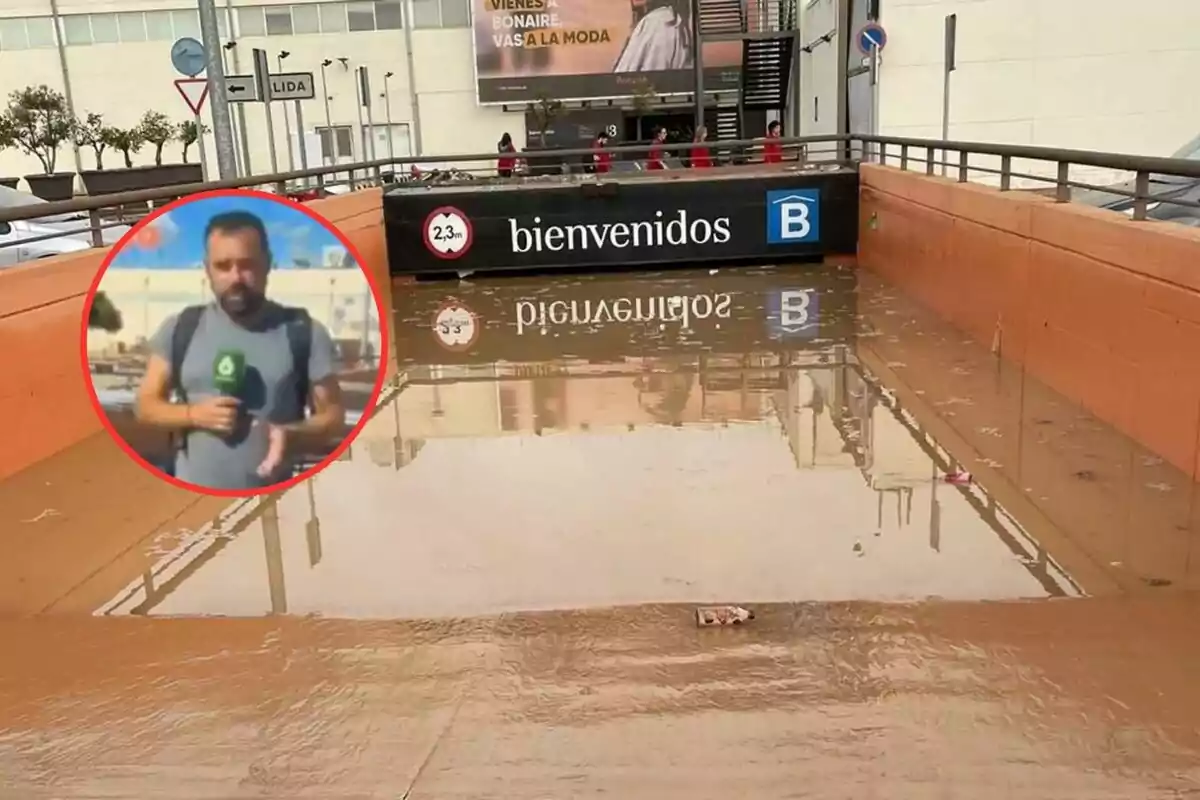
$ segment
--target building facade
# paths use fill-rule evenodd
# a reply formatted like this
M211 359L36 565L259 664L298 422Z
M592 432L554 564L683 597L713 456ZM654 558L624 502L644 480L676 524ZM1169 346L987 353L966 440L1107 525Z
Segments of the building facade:
M1200 108L1189 92L1200 72L1200 3L1195 0L1144 0L1138 4L1112 0L877 0L802 0L801 132L809 135L837 131L838 2L847 2L849 67L863 66L856 34L871 10L888 33L879 71L876 119L872 119L871 96L856 91L856 82L869 83L868 75L850 79L850 130L901 136L939 139L942 129L944 33L946 15L957 14L956 70L951 75L949 134L950 140L998 142L1171 156L1200 133ZM834 32L832 43L821 39Z
M520 147L524 139L524 109L477 105L469 0L385 0L277 3L218 0L218 18L227 74L250 74L252 48L267 50L273 72L314 72L316 97L300 104L309 166L363 160L369 152L369 137L374 137L377 157L409 155L431 156L494 151L501 133L510 132ZM95 111L116 127L132 127L147 110L162 111L178 123L193 118L173 82L179 77L169 59L172 42L182 37L201 38L197 3L181 0L0 0L0 90L4 94L39 83L69 94L77 117ZM271 104L277 164L281 171L300 162L298 133L293 102ZM264 104L243 104L251 171L270 172L270 151ZM0 177L41 172L37 159L10 148L0 152ZM355 69L366 65L371 83L371 125L360 124ZM60 151L58 170L93 169L96 162L90 150L79 153L79 165L69 144ZM180 160L182 147L173 142L164 150L164 163ZM144 148L134 158L135 165L153 164L153 147ZM121 166L121 154L105 153L105 167ZM216 164L212 134L205 138L210 166ZM322 73L328 93L328 118L322 90ZM202 119L211 128L210 108L206 105ZM241 131L235 104L235 134Z

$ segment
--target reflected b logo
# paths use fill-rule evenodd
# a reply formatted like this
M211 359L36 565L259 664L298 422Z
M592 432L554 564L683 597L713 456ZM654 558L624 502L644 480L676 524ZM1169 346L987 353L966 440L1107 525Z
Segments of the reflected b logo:
M785 289L772 292L767 296L768 320L768 332L771 338L776 339L792 338L809 339L819 335L819 295L814 289Z
M787 244L814 243L820 241L820 189L802 189L800 190L781 190L768 192L766 205L767 217L767 244Z

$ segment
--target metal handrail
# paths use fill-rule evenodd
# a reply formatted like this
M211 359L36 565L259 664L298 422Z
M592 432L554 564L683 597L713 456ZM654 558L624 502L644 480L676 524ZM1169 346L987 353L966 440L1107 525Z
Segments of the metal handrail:
M33 219L67 213L92 211L119 205L153 202L211 190L245 188L271 184L281 189L291 182L342 173L381 172L387 168L422 164L432 162L493 162L499 157L497 152L397 157L219 181L214 181L85 197L16 208L0 209L0 222ZM582 158L595 152L590 148L558 149L528 149L515 155L520 158ZM801 145L835 142L850 142L851 136L811 136L779 139L780 144ZM731 149L761 147L764 139L710 140L704 144L715 149ZM604 152L615 154L646 153L653 147L653 143L607 147ZM688 151L695 143L662 144L661 149L668 153Z
M1200 178L1200 161L1165 157L1156 157L1040 146L939 140L867 135L854 135L851 139L863 143L983 155L1073 164L1125 171L1176 175L1181 177Z
M1011 176L1041 179L1058 186L1057 201L1068 202L1071 185L1134 198L1134 219L1144 219L1146 202L1175 202L1170 198L1156 198L1149 194L1149 175L1158 174L1200 179L1200 161L1047 147L854 134L787 137L774 140L787 151L801 150L802 160L812 164L846 164L874 160L885 163L894 155L889 148L899 148L900 167L907 169L908 160L922 161L932 173L933 158L919 159L908 152L913 149L959 153L958 165L938 162L958 171L958 180L966 182L968 170L1000 175L1000 191L1009 190ZM92 218L90 228L94 233L104 227L96 212L104 208L155 202L211 190L274 185L280 194L286 193L288 183L316 178L316 189L325 187L329 176L349 174L351 187L357 182L353 176L362 172L374 176L363 184L379 183L385 170L430 163L495 162L497 152L399 157L289 171L230 180L188 184L87 197L0 210L0 223L74 213L88 212ZM1137 188L1131 196L1115 187L1075 183L1069 179L1069 167L1074 164L1136 173ZM594 153L591 148L531 149L516 154L519 158L556 160L582 159ZM1056 163L1057 177L1040 178L1012 172L1013 158ZM763 138L732 140L710 140L705 144L716 151L746 152L763 147ZM803 156L811 145L835 145L835 158L823 161L809 161ZM605 151L617 155L644 155L654 146L652 142L608 147ZM969 155L995 156L1001 159L1000 171L968 164ZM684 153L695 145L690 142L659 145L664 153ZM861 154L858 159L852 157L856 144ZM1190 206L1189 202L1180 200L1179 205Z

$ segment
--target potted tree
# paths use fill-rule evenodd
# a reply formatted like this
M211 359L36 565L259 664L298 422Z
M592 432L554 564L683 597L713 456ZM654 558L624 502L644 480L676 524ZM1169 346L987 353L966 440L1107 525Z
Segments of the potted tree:
M124 161L124 169L105 169L98 162L96 170L84 170L81 176L89 195L97 195L195 183L199 183L204 179L199 165L186 163L163 163L166 145L180 138L180 125L172 122L161 112L150 111L144 114L136 126L129 128L108 128L104 136L107 146L120 152ZM135 167L133 156L150 144L154 149L154 164Z
M210 132L210 129L205 125L194 120L190 120L179 123L176 137L182 145L182 160L184 164L189 164L189 151L190 147L200 141L201 137Z
M132 156L141 150L145 143L140 127L129 128L116 128L112 131L111 138L112 147L122 153L126 169L134 169Z
M527 148L527 152L548 151L547 136L556 120L561 116L563 109L562 101L550 98L546 93L540 93L528 112L537 136L537 147ZM526 154L525 159L531 175L544 175L559 173L562 167L562 159L548 154L539 156Z
M50 201L72 199L75 174L55 172L59 148L63 143L70 140L74 126L63 95L44 84L13 91L3 115L6 134L19 149L39 159L44 173L24 176L32 192L37 196Z
M10 133L8 124L6 118L0 114L0 152L6 149L15 147L15 140ZM9 188L16 189L19 183L20 177L0 177L0 185Z
M162 167L163 150L166 144L175 139L178 131L176 124L172 123L166 115L157 111L147 111L140 120L139 125L143 139L149 144L154 146L154 162L156 167Z
M101 114L89 112L83 120L76 120L74 131L75 141L80 147L91 149L96 163L96 170L104 170L103 157L104 151L110 147L115 149L115 143L118 139L119 130L106 124Z

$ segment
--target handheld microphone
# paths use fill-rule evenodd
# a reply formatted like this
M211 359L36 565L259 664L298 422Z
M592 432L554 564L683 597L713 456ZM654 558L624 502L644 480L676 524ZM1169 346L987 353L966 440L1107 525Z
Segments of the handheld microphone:
M245 354L239 350L221 350L217 354L213 364L213 382L215 390L224 396L237 396L241 391L244 381L246 369L246 363Z

